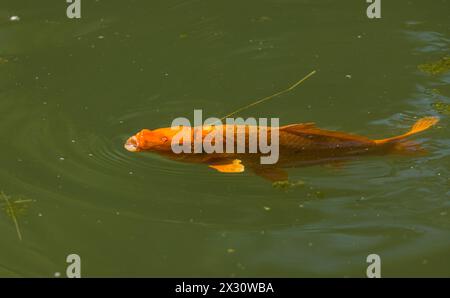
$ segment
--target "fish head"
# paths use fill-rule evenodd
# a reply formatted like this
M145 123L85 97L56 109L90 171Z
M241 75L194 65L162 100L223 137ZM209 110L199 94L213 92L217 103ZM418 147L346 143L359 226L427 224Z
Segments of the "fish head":
M124 146L125 149L131 152L148 151L161 151L170 150L171 146L170 145L170 138L166 134L164 129L148 130L150 129L144 129L134 135L134 136L129 137Z

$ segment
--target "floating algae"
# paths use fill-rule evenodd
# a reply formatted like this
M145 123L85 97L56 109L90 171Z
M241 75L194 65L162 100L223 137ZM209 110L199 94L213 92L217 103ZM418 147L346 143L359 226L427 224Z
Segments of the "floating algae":
M8 62L8 59L1 57L0 58L0 64L4 64Z
M300 180L293 182L286 180L284 181L277 181L272 184L273 187L277 189L281 189L282 190L287 191L290 189L302 186L304 186L305 182L301 180Z
M432 103L431 105L434 110L439 113L447 115L450 115L450 104L448 103L443 102L439 101L439 102Z
M435 62L426 63L418 65L418 69L422 71L423 72L434 75L441 74L446 72L450 70L450 56L446 56Z
M3 209L7 215L7 216L11 218L15 226L16 230L19 240L22 240L22 235L18 221L17 216L24 213L28 207L27 203L31 202L33 200L16 200L12 201L9 196L7 196L4 192L0 192L0 195L4 202L3 207Z
M428 88L424 90L424 92L432 97L437 98L438 98L443 95L442 94L440 90L435 88L432 89Z
M440 90L439 90L435 88L431 89L425 89L424 93L431 97L431 99L434 102L429 105L433 108L434 112L435 111L441 114L448 115L450 115L450 103L447 103L442 100L447 100L447 97L442 94Z

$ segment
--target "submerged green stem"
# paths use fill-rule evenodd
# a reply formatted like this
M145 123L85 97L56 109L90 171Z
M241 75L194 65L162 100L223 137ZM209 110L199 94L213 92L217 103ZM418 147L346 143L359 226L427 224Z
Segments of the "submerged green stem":
M19 240L22 241L22 236L17 218L15 214L14 209L8 198L6 194L5 195L3 191L2 190L1 195L6 203L6 206L8 214L10 215L14 223Z
M316 73L316 70L314 70L308 74L304 77L288 88L271 95L258 100L254 102L240 108L228 114L220 119L222 121L228 117L229 117L237 113L247 109L251 107L266 101L283 94L292 90L308 79L310 77Z

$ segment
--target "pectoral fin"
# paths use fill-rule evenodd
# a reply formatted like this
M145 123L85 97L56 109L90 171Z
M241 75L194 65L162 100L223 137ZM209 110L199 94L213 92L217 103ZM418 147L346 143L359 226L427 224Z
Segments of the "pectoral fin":
M245 171L245 166L241 164L241 160L237 159L235 159L230 162L226 163L214 164L208 166L216 170L223 173L240 173Z

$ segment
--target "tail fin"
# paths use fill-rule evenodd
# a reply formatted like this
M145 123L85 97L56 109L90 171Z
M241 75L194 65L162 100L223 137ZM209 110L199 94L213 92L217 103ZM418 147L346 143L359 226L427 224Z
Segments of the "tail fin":
M412 126L411 130L404 134L399 136L383 139L379 140L375 140L375 143L379 145L381 144L392 143L403 139L407 137L423 131L426 130L434 125L439 121L439 117L435 117L431 116L433 117L425 117L420 119Z

